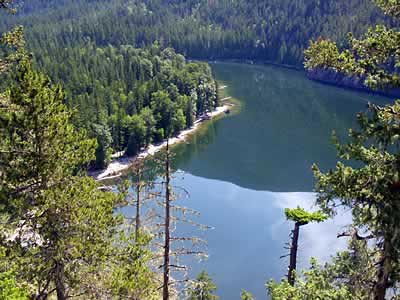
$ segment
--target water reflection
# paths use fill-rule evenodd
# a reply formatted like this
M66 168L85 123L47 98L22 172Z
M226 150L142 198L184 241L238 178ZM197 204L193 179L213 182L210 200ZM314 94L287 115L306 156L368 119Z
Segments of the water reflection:
M201 212L200 222L215 227L205 234L208 241L209 255L208 261L199 263L192 263L193 267L192 274L196 274L205 268L214 278L219 288L219 295L224 299L237 299L241 288L245 288L252 292L259 299L265 299L266 292L264 285L268 279L273 278L278 280L286 274L287 260L278 258L286 252L284 247L292 227L290 222L285 221L283 208L300 206L311 209L315 197L313 193L285 193L263 192L246 189L233 184L187 174L183 178L175 180L175 184L184 186L191 192L191 197L186 201L186 205ZM299 258L299 267L306 267L311 256L325 261L338 250L344 248L345 241L336 239L336 234L343 227L348 224L350 219L348 214L342 214L338 217L321 224L310 224L302 228L300 239Z
M242 101L243 105L240 113L211 123L209 129L197 135L185 145L177 146L177 151L181 159L176 166L198 176L226 181L248 188L258 190L268 190L280 192L295 191L312 191L313 179L310 167L315 162L325 169L333 167L336 161L335 150L330 141L331 130L335 130L343 137L349 128L355 126L355 116L357 112L365 110L368 100L384 104L388 99L324 85L307 80L302 72L267 66L251 66L236 64L214 64L213 68L217 78L227 85L229 94Z

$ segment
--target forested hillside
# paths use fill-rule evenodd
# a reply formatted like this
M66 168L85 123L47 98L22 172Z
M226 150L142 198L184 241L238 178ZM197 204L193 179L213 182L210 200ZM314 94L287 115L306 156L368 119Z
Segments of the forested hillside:
M167 48L172 47L187 58L202 59L252 59L301 66L304 52L309 40L321 36L331 38L344 46L347 32L362 33L371 24L383 21L384 17L371 3L362 0L340 1L302 0L295 1L285 0L246 1L240 0L177 1L155 0L118 0L114 1L94 0L54 1L34 0L27 3L17 2L17 13L13 17L3 12L0 19L0 31L6 31L18 24L24 25L28 49L32 51L37 65L55 81L62 83L66 89L68 105L78 111L74 122L98 140L96 167L104 167L107 163L111 152L125 150L130 154L136 154L140 148L150 143L162 140L170 129L169 134L174 134L192 125L194 119L217 105L215 96L216 92L210 69L205 64L185 63L184 57Z
M135 155L143 147L153 142L159 142L168 136L176 135L180 131L193 125L194 120L217 106L216 87L209 66L204 63L187 63L183 56L175 53L173 49L167 48L163 50L156 44L148 49L136 49L130 46L97 48L92 44L88 44L84 47L77 47L69 48L59 52L54 52L52 56L40 56L38 62L51 76L56 82L62 82L66 89L67 95L67 104L76 110L75 124L80 128L84 128L94 137L98 140L97 158L96 167L102 168L107 164L111 150L118 151L126 150L128 155Z
M99 46L113 45L117 46L129 44L138 47L151 44L157 40L164 46L172 46L178 52L191 58L212 59L220 59L225 58L266 60L278 63L301 65L303 60L303 51L308 45L308 40L327 36L343 45L347 33L351 31L357 35L365 32L369 25L382 22L384 18L382 13L373 5L372 1L355 0L345 1L297 0L265 0L261 1L227 0L174 1L170 0L120 0L112 1L96 0L54 1L33 0L14 18L1 18L0 28L5 28L12 24L21 23L26 25L30 49L38 53L48 52L55 47L61 49L75 45L85 45L89 40ZM41 14L35 14L35 9L41 9Z

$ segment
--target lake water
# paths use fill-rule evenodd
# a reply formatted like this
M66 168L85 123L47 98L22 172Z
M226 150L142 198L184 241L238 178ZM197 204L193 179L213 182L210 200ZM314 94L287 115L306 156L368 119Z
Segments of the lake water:
M202 216L197 220L214 228L202 234L207 239L209 257L207 261L191 263L193 277L204 268L211 275L218 287L217 293L222 300L239 299L242 287L251 292L258 300L267 298L265 283L272 278L278 280L286 274L288 260L279 258L288 252L284 248L293 225L284 218L284 208L300 205L306 208L312 207L314 200L311 166L315 162L324 170L334 167L336 160L335 150L330 141L331 131L335 129L340 136L345 137L348 127L355 127L355 113L365 110L368 101L384 104L391 100L384 98L316 83L308 80L302 72L270 66L254 66L241 64L217 63L212 65L216 78L227 87L225 92L241 102L239 112L208 123L185 143L173 147L176 154L176 168L182 171L177 174L174 184L185 187L190 193L190 198L183 201L184 205L199 211ZM345 213L322 224L304 226L300 234L299 265L304 268L312 255L325 262L330 255L345 247L346 241L337 239L336 235L349 221L349 215Z

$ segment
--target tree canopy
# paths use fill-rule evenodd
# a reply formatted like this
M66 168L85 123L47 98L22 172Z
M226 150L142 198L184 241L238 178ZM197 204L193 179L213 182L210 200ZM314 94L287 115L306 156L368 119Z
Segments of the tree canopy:
M315 212L307 212L305 209L298 207L294 209L290 209L286 208L285 211L285 215L287 219L293 221L302 225L305 225L312 222L322 222L326 220L327 216L323 214L323 213L319 211Z
M5 272L0 283L4 288L1 293L7 293L7 298L22 299L26 298L45 299L55 294L59 300L83 294L85 299L97 299L111 293L112 289L110 282L113 270L120 267L121 260L107 258L117 256L122 247L117 247L119 232L123 225L120 217L114 213L114 208L119 201L119 196L114 193L101 191L93 179L85 176L83 171L85 167L94 157L96 141L88 138L83 130L78 130L71 124L72 114L64 103L65 95L60 85L53 84L49 78L33 68L30 58L23 49L16 49L20 56L9 72L13 74L11 85L1 92L0 113L0 154L1 170L0 175L1 243L0 268ZM121 284L129 294L140 291L139 284L150 295L155 292L150 283L152 278L147 276L135 286ZM144 267L136 271L143 274L147 271L145 250L133 243L138 255L132 258L133 262L140 262Z

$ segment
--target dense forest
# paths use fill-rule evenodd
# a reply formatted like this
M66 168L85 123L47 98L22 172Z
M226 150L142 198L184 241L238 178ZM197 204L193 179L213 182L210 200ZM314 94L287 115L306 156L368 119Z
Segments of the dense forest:
M98 48L90 43L83 48L79 47L68 48L61 52L55 52L53 56L42 56L37 60L44 70L48 70L53 80L62 83L66 90L66 103L75 110L74 123L77 127L84 129L99 142L94 167L103 168L108 164L112 151L126 151L131 156L136 154L151 143L158 143L168 136L174 136L184 129L191 127L196 119L218 106L216 94L216 84L213 80L210 67L204 63L188 63L183 56L175 53L173 49L167 48L163 50L156 44L147 49L136 49L129 46Z
M216 94L216 85L213 80L210 67L204 63L188 63L183 56L175 53L173 49L167 48L163 50L156 44L146 49L136 49L130 46L97 48L92 44L87 44L84 48L78 47L68 48L61 52L54 52L52 56L46 56L40 57L38 62L44 70L48 70L52 78L57 82L62 82L67 92L67 105L77 110L75 124L80 128L84 128L93 136L97 138L99 144L96 167L103 168L109 159L110 150L119 151L127 150L127 155L135 155L143 147L153 142L161 142L165 137L175 135L182 130L192 126L195 119L212 110L218 105Z
M35 0L24 6L15 18L0 18L0 29L9 28L13 23L26 25L29 48L41 55L49 55L56 48L61 49L78 45L84 45L89 41L99 46L106 46L110 44L116 47L129 44L139 48L159 40L163 47L170 47L190 58L203 59L254 59L294 65L302 65L303 51L308 45L309 40L322 36L344 44L347 33L351 31L356 35L362 34L372 24L381 23L385 20L384 15L369 1L358 0L342 1L301 0L297 1L283 0L255 1L229 0L176 1L158 0L130 1L126 0L108 1L100 0L53 1ZM40 14L36 14L35 10L40 10Z

